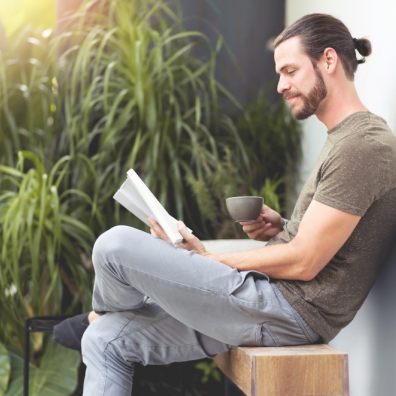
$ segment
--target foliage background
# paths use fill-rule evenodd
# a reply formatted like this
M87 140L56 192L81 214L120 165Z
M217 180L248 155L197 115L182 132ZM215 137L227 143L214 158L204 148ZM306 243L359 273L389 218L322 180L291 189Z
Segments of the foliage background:
M176 2L170 3L160 0L116 0L109 3L99 3L95 9L85 8L68 20L64 32L58 34L42 28L26 27L14 30L0 53L0 233L0 288L5 294L0 300L0 343L0 386L9 394L19 394L21 383L20 357L22 349L24 318L32 316L71 313L90 308L92 272L89 254L95 237L110 226L121 223L142 227L132 216L115 204L111 197L124 179L126 170L133 166L171 213L184 220L203 239L241 236L240 231L225 213L224 196L260 193L271 206L281 211L285 199L286 179L299 154L299 129L281 105L267 103L264 94L244 110L215 78L216 58L222 44L220 40L214 48L202 33L185 30ZM45 384L45 370L40 370L57 351L40 333L34 335L33 377ZM192 377L198 389L200 380L214 381L217 373L208 362L198 367L202 375ZM55 361L51 363L63 376L65 386L76 386L76 373ZM163 392L172 385L161 380L160 390L149 380L145 381L142 371L142 392ZM232 118L223 111L223 105L237 115ZM71 356L73 369L80 359ZM35 394L44 394L41 388L32 388Z
M25 26L28 26L45 29L52 28L55 26L55 2L52 0L39 0L35 1L25 0L2 0L0 3L0 9L1 21L7 34L11 35L15 33Z

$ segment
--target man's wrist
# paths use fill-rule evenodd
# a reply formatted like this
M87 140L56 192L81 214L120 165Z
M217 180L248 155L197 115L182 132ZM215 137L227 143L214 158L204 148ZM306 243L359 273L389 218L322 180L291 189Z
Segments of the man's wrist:
M204 253L200 253L200 254L213 260L216 261L220 262L219 255L219 254L209 252L205 251Z

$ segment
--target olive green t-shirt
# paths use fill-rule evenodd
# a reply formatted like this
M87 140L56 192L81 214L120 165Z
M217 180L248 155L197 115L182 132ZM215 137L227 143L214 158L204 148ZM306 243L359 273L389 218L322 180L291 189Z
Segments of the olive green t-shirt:
M396 231L396 139L383 119L369 112L357 112L348 117L328 132L327 139L315 166L300 195L290 221L286 225L284 231L269 241L269 244L287 243L296 235L302 218L312 200L316 201L345 212L361 216L359 223L344 245L312 281L297 281L273 280L284 296L316 333L326 342L333 338L339 331L351 321L367 295L376 277L394 238Z

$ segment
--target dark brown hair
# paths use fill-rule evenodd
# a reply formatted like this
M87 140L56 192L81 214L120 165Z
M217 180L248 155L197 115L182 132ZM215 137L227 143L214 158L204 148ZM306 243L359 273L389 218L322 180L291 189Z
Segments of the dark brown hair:
M365 62L365 57L371 54L371 44L369 40L364 38L359 39L353 38L347 27L338 19L330 15L317 13L307 15L301 18L285 29L274 41L273 46L275 48L284 41L296 36L300 37L305 51L314 64L319 60L326 48L333 48L337 53L340 58L347 77L352 80L358 65ZM357 59L355 49L361 54L363 58Z

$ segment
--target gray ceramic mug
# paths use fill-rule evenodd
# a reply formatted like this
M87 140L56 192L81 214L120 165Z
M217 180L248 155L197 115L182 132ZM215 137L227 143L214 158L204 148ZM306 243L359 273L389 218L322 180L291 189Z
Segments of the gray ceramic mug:
M228 211L230 215L234 220L238 222L245 221L252 221L256 219L259 215L263 206L264 202L263 198L258 196L236 196L232 197L226 198L226 206Z

